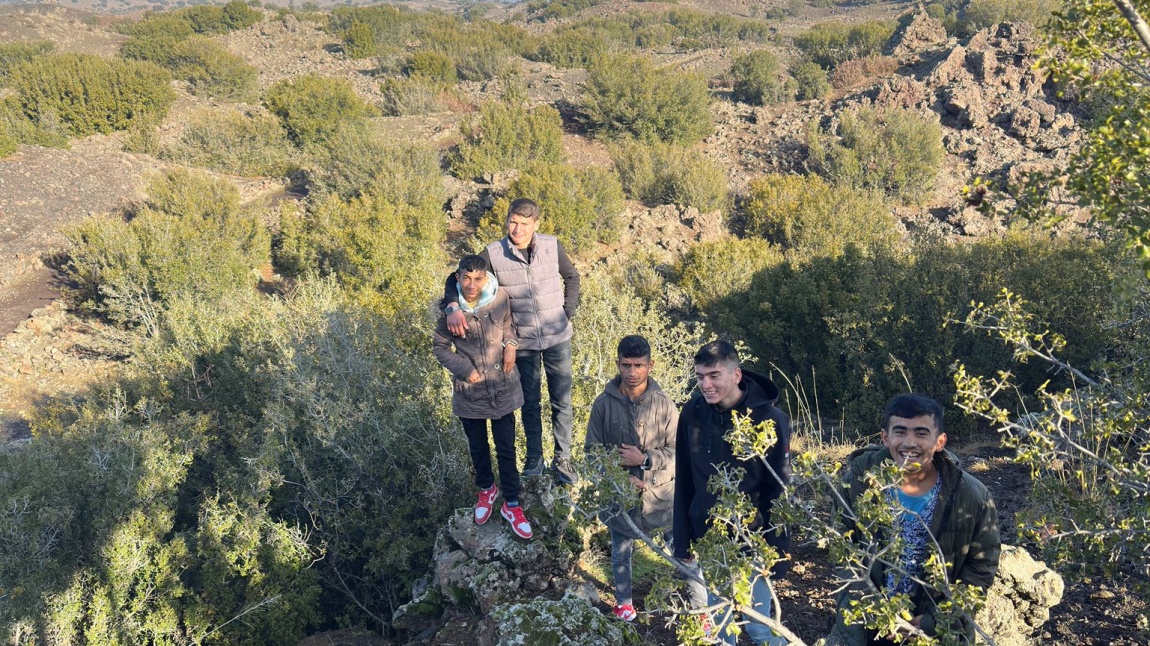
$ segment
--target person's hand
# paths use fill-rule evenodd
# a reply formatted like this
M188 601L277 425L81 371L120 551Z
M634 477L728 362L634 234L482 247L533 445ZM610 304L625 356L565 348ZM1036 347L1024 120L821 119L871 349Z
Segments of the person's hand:
M516 347L511 345L506 345L503 349L503 358L502 369L505 374L511 374L514 368L517 354L516 351Z
M644 482L640 479L632 475L633 476L629 476L629 480L634 486L640 490L645 490L646 486Z
M628 444L621 444L617 449L621 464L626 467L632 467L641 466L646 459L646 455L636 447Z
M446 322L448 330L455 336L461 337L465 336L468 328L465 315L460 309L446 316Z
M912 631L904 627L900 627L895 634L887 636L887 639L891 641L900 641L900 639L912 635ZM921 630L921 625L922 615L917 615L908 623L916 629Z
M476 370L472 370L468 376L466 382L473 384L477 383L481 381L481 375Z

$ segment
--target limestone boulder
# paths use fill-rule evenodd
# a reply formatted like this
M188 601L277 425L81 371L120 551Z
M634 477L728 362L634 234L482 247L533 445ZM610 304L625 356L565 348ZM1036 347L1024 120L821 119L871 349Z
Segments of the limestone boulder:
M985 607L976 615L975 622L993 637L997 646L1025 646L1031 643L1032 637L1050 617L1050 609L1061 601L1064 590L1063 578L1042 562L1034 560L1023 548L1003 545L997 578L988 593Z

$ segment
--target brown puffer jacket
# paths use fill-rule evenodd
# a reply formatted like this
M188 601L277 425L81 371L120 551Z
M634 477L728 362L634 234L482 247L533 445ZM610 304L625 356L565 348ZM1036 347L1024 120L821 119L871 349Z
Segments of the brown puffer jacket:
M597 445L613 448L625 443L637 447L651 458L651 468L630 467L631 474L645 483L646 487L643 492L641 510L630 510L631 518L639 528L648 533L657 528L668 526L672 523L675 468L675 447L678 412L674 403L653 378L648 378L648 389L634 402L619 390L621 379L617 376L606 385L604 392L597 397L592 406L585 443L585 449ZM626 535L633 534L625 520L611 513L602 517L609 527Z
M995 506L986 487L974 477L961 470L954 455L945 451L934 454L934 463L943 481L935 514L931 522L930 531L949 566L946 579L951 582L959 581L986 589L992 584L998 569L1000 550L1000 534ZM857 450L850 456L839 492L852 508L865 487L864 474L890 458L890 450L880 445ZM827 646L865 646L874 635L861 625L846 625L840 611L831 633L827 638ZM920 587L913 597L916 615L922 615L921 628L929 635L935 635L937 628L937 606L941 595L935 590L924 590ZM843 609L871 587L859 581L841 592L838 599L838 608ZM881 590L885 584L885 569L877 561L871 566L870 580L875 589ZM969 617L963 615L960 625L953 626L960 634L965 633L968 644L974 642L974 627Z
M506 373L501 369L504 343L515 341L509 300L503 288L498 288L495 297L491 302L472 311L464 311L467 324L466 337L455 337L448 331L445 316L441 315L433 339L433 352L437 359L453 376L453 415L468 419L496 419L515 411L523 405L523 394L517 367ZM477 371L482 379L476 383L470 383L466 380L473 370Z

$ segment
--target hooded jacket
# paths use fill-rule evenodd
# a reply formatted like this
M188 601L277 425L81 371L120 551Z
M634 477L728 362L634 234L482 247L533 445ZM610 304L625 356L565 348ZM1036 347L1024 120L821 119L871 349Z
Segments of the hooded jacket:
M496 286L493 297L482 296L474 309L463 308L468 327L465 337L455 337L447 330L446 317L441 314L433 339L433 352L437 359L453 376L452 414L465 419L498 419L516 410L523 405L523 396L518 369L513 365L511 372L503 373L502 362L504 344L515 341L508 296L489 271L488 283ZM470 383L466 380L473 370L480 374L480 382Z
M650 458L650 468L645 470L638 466L629 468L631 475L643 481L645 485L641 498L641 509L628 510L636 526L648 533L653 529L670 525L672 520L675 470L675 447L678 413L676 406L654 378L649 377L646 391L634 402L620 390L621 377L617 376L609 382L593 404L587 429L585 449L597 445L613 448L625 443L637 447ZM601 516L612 530L627 535L633 534L626 521L613 513L608 512Z
M766 542L785 554L789 547L789 538L785 532L767 531L771 526L771 510L774 500L780 496L789 478L789 460L791 429L788 417L774 405L779 395L779 388L767 377L744 369L739 386L744 395L731 410L722 411L711 405L698 393L686 404L680 414L676 444L676 468L673 527L675 556L681 559L691 557L690 544L703 537L710 525L710 512L718 497L707 488L708 479L717 472L716 465L721 464L743 468L745 473L738 490L748 495L757 512L750 529L764 531ZM778 440L766 455L771 471L759 460L744 461L736 459L724 435L733 428L733 411L749 414L752 424L773 420Z
M1001 544L996 509L988 491L982 483L959 467L956 457L947 451L935 453L933 462L942 480L936 510L929 529L948 565L947 576L950 582L959 581L986 589L990 587L997 572ZM865 487L864 473L892 458L889 449L883 446L870 446L856 451L850 456L840 489L842 497L852 508ZM835 624L828 638L828 644L844 646L865 646L874 635L861 625L845 625L840 610L867 592L867 584L860 582L840 592ZM921 627L929 636L936 633L936 603L942 596L935 590L925 590L920 587L914 595L915 615L922 615ZM870 580L878 591L884 589L886 573L881 563L874 562L870 570ZM973 644L974 632L970 618L963 616L960 630L966 633L968 642Z

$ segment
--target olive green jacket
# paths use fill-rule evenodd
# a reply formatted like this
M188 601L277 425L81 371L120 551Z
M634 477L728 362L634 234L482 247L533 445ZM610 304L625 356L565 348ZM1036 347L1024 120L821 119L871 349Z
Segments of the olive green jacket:
M957 581L987 589L992 584L997 572L1000 552L1000 536L996 510L987 488L971 475L961 470L954 455L944 450L934 455L934 463L942 478L940 497L929 529L948 565L947 580L953 583ZM884 446L872 446L855 451L850 457L839 489L844 500L852 507L865 486L864 474L892 456ZM871 589L864 581L854 584L840 593L835 624L827 640L828 646L864 646L875 636L862 625L844 625L841 610ZM914 596L915 615L922 615L921 627L928 635L935 635L937 626L937 604L942 595L937 590L920 588ZM885 583L885 569L880 562L871 564L870 581L876 590L882 590ZM961 627L955 627L966 634L968 642L973 643L974 632L972 620L964 615ZM844 519L848 530L852 523Z

